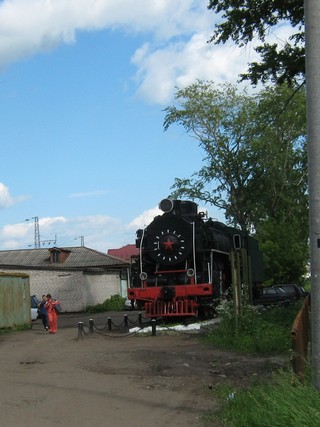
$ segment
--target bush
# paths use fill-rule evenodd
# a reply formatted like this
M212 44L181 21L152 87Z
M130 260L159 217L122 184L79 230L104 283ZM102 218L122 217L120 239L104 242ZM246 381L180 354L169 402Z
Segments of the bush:
M86 310L87 312L91 313L95 313L111 311L123 311L125 308L125 300L127 300L119 295L114 295L107 299L102 303L98 304L94 306L88 306Z
M207 335L206 340L220 347L230 349L247 352L270 353L276 353L289 351L291 344L291 329L295 317L299 310L300 306L296 305L292 305L285 307L275 307L259 311L255 306L243 305L241 316L235 316L232 302L223 301L217 309L218 315L221 321L216 329Z

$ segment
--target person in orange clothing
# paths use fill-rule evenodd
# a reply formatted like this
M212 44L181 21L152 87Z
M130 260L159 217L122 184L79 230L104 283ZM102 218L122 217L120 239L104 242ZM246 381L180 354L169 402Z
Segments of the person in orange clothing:
M49 333L53 334L57 332L58 326L58 316L54 306L61 303L59 301L53 300L51 294L47 294L47 301L45 305L47 312L49 328Z

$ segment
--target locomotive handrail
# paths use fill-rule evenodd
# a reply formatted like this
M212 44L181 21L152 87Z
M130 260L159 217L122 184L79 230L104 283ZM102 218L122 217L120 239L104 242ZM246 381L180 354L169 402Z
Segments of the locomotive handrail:
M229 255L231 253L229 252L223 251L216 249L205 249L204 252L213 252L220 253L225 255Z
M145 231L145 228L143 228L142 234L140 242L139 250L140 260L140 273L144 272L143 271L143 252L142 254L143 243Z
M179 273L184 273L188 271L189 270L183 269L181 270L167 270L155 271L154 274L162 274Z
M196 243L195 232L195 223L193 220L192 225L192 237L193 255L193 260L194 268L193 266L194 272L194 278L196 285L197 283L197 274L196 257L196 248L195 241Z

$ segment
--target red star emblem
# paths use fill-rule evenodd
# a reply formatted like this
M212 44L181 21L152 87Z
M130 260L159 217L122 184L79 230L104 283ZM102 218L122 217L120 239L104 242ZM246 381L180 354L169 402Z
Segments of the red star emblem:
M168 250L173 251L173 246L175 242L170 240L171 239L167 238L167 241L165 241L161 242L165 250Z

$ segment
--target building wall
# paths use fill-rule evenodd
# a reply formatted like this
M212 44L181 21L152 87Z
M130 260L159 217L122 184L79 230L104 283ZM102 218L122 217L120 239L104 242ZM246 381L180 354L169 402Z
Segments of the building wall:
M64 312L72 312L83 311L88 304L82 298L82 292L81 292L83 277L82 271L72 271L50 270L26 270L30 277L30 287L31 293L36 295L40 299L42 295L50 293L54 299L61 301L61 307Z
M81 271L42 270L33 270L23 269L23 273L29 275L30 285L30 295L36 295L40 300L42 295L50 293L52 297L59 300L61 304L63 312L78 312L82 311L89 305L95 305L103 302L111 296L120 294L120 280L119 273L115 272L91 273L85 273ZM21 273L22 271L15 269L15 272Z
M85 273L83 277L83 285L82 289L83 293L83 300L87 301L87 305L95 305L103 302L107 299L114 295L120 295L120 276L118 273L108 274L97 274Z

